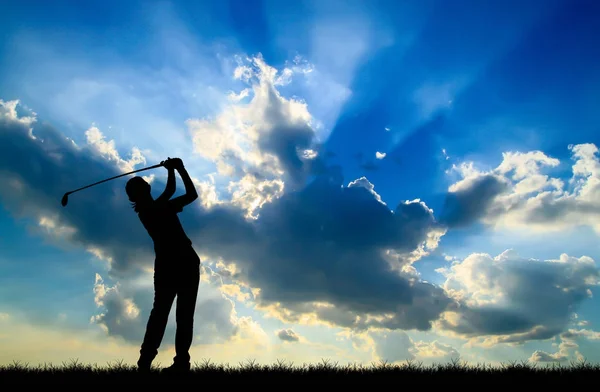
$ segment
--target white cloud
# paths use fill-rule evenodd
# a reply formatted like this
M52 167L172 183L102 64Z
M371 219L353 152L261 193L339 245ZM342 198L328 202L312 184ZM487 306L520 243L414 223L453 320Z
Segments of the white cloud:
M386 154L387 153L376 152L376 159L381 159L385 158Z
M213 177L209 176L209 181L201 181L195 178L191 178L193 182L196 187L199 197L200 202L203 207L208 209L216 205L219 205L225 203L225 201L220 199L219 194L216 188Z
M186 120L187 125L192 135L195 152L214 163L219 175L234 178L232 187L236 189L234 197L238 201L244 199L256 200L256 194L269 187L273 192L263 197L272 198L281 192L283 183L301 184L307 171L306 161L314 159L317 153L311 148L316 139L316 134L312 124L313 119L305 103L295 99L283 98L276 87L289 81L296 69L286 68L281 76L276 69L266 64L260 55L247 60L248 63L237 67L234 74L251 85L251 89L245 89L239 94L250 95L250 100L246 103L237 102L226 106L219 114L211 118ZM246 209L253 211L255 207L250 206ZM259 200L250 203L260 204Z
M127 160L121 158L116 148L114 140L105 141L105 137L103 134L97 127L94 126L85 131L87 143L93 150L110 162L115 162L116 164L123 173L136 170L135 166L146 163L146 159L143 155L139 148L136 147L132 148L130 155L132 156Z
M105 312L91 317L90 322L100 325L106 332L112 335L121 336L127 340L136 341L143 337L143 332L144 320L140 320L140 310L131 298L123 296L118 285L111 287L106 286L101 276L96 274L94 286L93 290L95 295L94 300L97 306L105 309Z
M559 231L579 226L590 226L600 234L600 201L600 165L597 146L589 143L569 146L574 162L572 166L572 175L567 181L545 174L541 171L548 168L557 168L561 163L558 159L550 157L540 151L503 153L503 160L496 168L486 171L476 169L471 162L452 167L454 171L460 173L461 179L450 186L444 219L449 225L466 224L479 220L494 227L523 228L540 231Z
M58 239L66 239L71 240L76 233L76 229L74 227L59 223L58 219L45 215L41 215L38 220L39 228L44 230L46 235L51 238Z
M386 205L381 198L381 197L374 189L374 184L373 184L366 178L364 176L352 181L348 184L348 188L357 187L361 187L367 189L373 196L376 200L384 205Z
M35 112L31 112L29 116L21 115L17 112L17 108L20 103L20 100L16 100L6 101L0 99L0 117L12 121L17 122L27 127L31 127L31 125L37 121L36 114ZM30 136L33 137L33 136L30 132Z
M156 177L156 175L155 174L151 174L149 175L143 175L141 176L147 183L152 184L152 183Z
M500 343L516 343L537 339L548 339L563 332L571 321L571 312L592 295L590 289L600 284L600 273L592 258L585 256L577 258L563 254L556 260L539 260L522 258L514 250L508 250L495 257L482 253L474 253L462 260L453 261L451 267L437 269L447 278L443 285L447 293L463 305L444 314L438 325L443 329L455 332L461 336L474 338L473 344L488 346ZM481 344L476 342L482 338Z
M429 362L442 363L459 360L461 356L457 349L456 349L450 345L442 343L436 340L429 342L420 341L414 342L414 347L415 357Z
M561 351L554 353L548 353L544 351L540 350L536 350L531 356L528 360L532 362L564 362L568 360L568 355Z
M243 291L241 286L237 284L220 284L220 290L226 295L235 299L240 302L244 302L250 299L251 294L245 291Z
M236 67L234 71L234 79L239 80L249 81L252 77L253 73L252 69L248 66L241 65L237 67Z
M247 174L238 181L230 181L228 189L231 194L231 203L239 206L246 211L246 217L256 219L257 217L256 210L261 208L266 203L271 202L282 195L284 191L284 182L279 179L267 180L261 181L251 175Z
M409 337L407 333L402 331L395 331L393 332L371 333L372 341L375 348L375 359L395 363L401 363L410 360L414 360L421 361L425 364L442 363L447 363L451 361L460 359L460 353L453 347L435 340L427 342L425 341L415 341Z
M585 338L589 340L600 340L600 332L595 331L586 329L582 329L578 330L574 329L570 329L567 331L562 333L560 337L564 340L576 340L580 338Z
M93 316L89 322L99 325L109 336L121 338L128 342L135 344L141 343L145 330L153 299L152 273L148 273L147 280L150 284L141 285L132 280L124 280L112 286L107 286L101 276L97 273L94 286L95 302L101 313ZM196 306L194 327L195 337L193 344L208 344L221 343L235 339L260 338L266 336L259 325L249 317L238 317L233 303L226 295L240 296L246 298L240 290L233 289L233 285L214 285L210 282L202 281L199 288ZM175 321L176 301L174 301L169 317L165 336L174 336L176 325ZM174 342L166 342L166 346Z
M238 102L247 97L250 95L250 89L246 88L239 92L241 93L230 92L228 95L229 100L233 101L234 102Z
M537 350L532 354L529 360L535 362L553 362L578 361L582 361L584 357L579 350L579 346L578 341L583 339L594 340L600 340L600 333L595 331L582 329L582 330L570 329L560 334L560 344L558 344L558 351L553 353Z

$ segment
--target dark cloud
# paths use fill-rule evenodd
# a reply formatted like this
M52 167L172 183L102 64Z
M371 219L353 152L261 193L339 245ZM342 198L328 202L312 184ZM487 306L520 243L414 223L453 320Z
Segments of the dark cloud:
M288 317L297 317L303 312L316 312L327 321L349 327L385 326L389 328L428 329L450 302L441 288L406 276L392 269L384 256L385 250L390 249L400 253L412 251L430 239L430 234L444 231L425 204L420 202L400 203L392 210L377 200L371 188L363 186L343 187L341 169L333 167L300 190L288 193L261 208L258 220L246 220L242 209L227 203L205 209L198 203L182 213L182 220L197 249L203 254L239 264L241 278L261 290L257 300L262 307L277 304L291 311ZM66 208L59 206L63 192L119 173L114 164L87 146L78 148L48 125L36 125L34 132L38 139L29 138L27 128L5 117L0 127L1 161L5 178L17 178L22 186L18 193L4 189L2 196L13 211L21 211L35 217L41 214L50 215L58 224L76 228L70 240L78 246L96 249L111 260L111 278L134 277L138 267L150 267L153 261L151 242L130 206L124 191L125 179L117 180L75 194ZM156 179L152 186L155 195L162 191L163 183ZM336 309L317 308L315 303L332 303ZM366 314L382 317L365 318Z
M131 287L127 285L108 286L98 274L94 286L95 300L100 312L91 319L96 324L102 326L110 336L119 337L138 345L143 339L147 322L152 307L153 293L152 287ZM228 340L239 332L239 327L233 318L234 304L229 300L222 296L216 287L202 283L199 289L195 312L196 322L194 328L194 344L222 343ZM173 344L176 330L175 312L171 312L164 339L165 344Z
M553 224L560 221L569 216L596 216L600 215L600 204L595 200L591 201L579 200L575 200L572 198L566 198L557 199L550 194L538 195L539 204L539 208L523 209L523 221L536 224ZM518 206L523 207L526 203L525 201Z
M261 288L259 299L263 304L282 303L287 308L303 312L302 306L314 302L334 303L336 309L320 308L311 309L327 320L343 326L362 328L371 325L383 324L392 328L409 328L428 329L430 322L434 320L449 302L441 289L420 281L414 282L392 270L383 255L386 249L409 253L418 247L432 231L440 230L431 212L421 202L401 203L393 211L378 201L370 189L362 186L348 187L324 177L316 180L300 191L289 193L262 208L255 230L260 239L253 249L256 253L250 253L247 277L252 285ZM395 315L382 321L366 321L355 316L366 313Z
M495 197L508 190L508 184L501 177L490 174L485 175L481 175L476 178L471 180L469 184L456 191L447 193L440 221L450 227L462 227L470 225L485 216Z
M294 184L301 184L305 178L304 161L300 159L299 152L312 146L315 133L311 126L306 122L299 120L294 122L290 122L289 104L277 98L278 93L273 85L269 85L267 100L269 104L265 109L264 116L264 121L272 126L266 128L259 134L258 145L262 152L274 154L277 158L282 167Z
M257 220L251 223L244 220L238 211L225 205L198 212L193 230L194 243L207 255L235 262L240 269L240 276L252 286L261 289L258 299L260 306L279 304L288 311L287 316L291 321L306 313L317 313L320 319L338 325L360 329L375 325L393 328L409 328L427 329L450 302L441 288L425 282L413 281L392 270L384 255L385 249L392 249L400 253L413 251L425 241L432 232L444 230L436 222L430 210L421 202L401 203L392 211L378 200L371 186L342 186L340 172L334 172L321 176L300 191L287 193L263 207ZM379 320L357 317L365 314L393 316ZM334 303L334 308L320 307L312 303Z
M282 341L287 342L295 342L299 341L299 336L291 329L283 329L279 331L278 330L277 335Z
M517 343L529 340L542 340L551 338L565 331L571 320L571 315L591 293L591 289L600 283L600 272L589 257L574 258L563 254L558 260L549 260L545 261L521 258L514 251L507 251L494 258L485 254L474 254L463 260L455 262L452 267L444 272L447 278L444 287L462 298L460 307L455 310L459 317L445 319L441 322L441 326L466 337L487 336L500 343Z
M112 259L113 271L125 272L132 266L152 265L152 256L148 251L152 245L132 210L124 192L124 179L108 182L71 195L69 203L64 209L59 203L65 192L121 173L115 163L109 161L89 146L78 147L48 124L36 125L33 134L35 139L30 136L29 127L0 113L0 177L5 185L0 190L3 203L16 215L30 217L48 216L58 225L76 228L70 239L72 243L87 249L92 248L101 249L105 256Z
M180 217L200 254L237 264L236 278L259 290L255 304L288 321L299 321L303 315L315 314L321 321L361 331L371 327L428 330L445 310L455 310L459 315L458 320L443 319L441 326L465 336L494 336L507 342L547 338L563 331L571 313L586 298L592 281L598 277L596 268L585 259L568 259L564 262L532 262L506 255L500 262L489 259L468 266L486 279L479 282L492 285L496 292L505 293L502 305L481 301L469 302L450 298L444 289L395 268L387 253L407 254L442 236L447 227L436 220L431 210L421 201L401 202L392 207L382 203L372 184L364 177L346 186L340 166L327 167L299 190L287 190L281 197L261 207L257 220L245 219L245 210L229 203L217 204L205 209L199 202L185 210ZM131 208L124 191L125 177L75 194L66 209L59 205L63 192L119 173L117 165L90 146L78 147L47 124L36 124L31 138L27 125L6 115L0 117L0 154L1 176L5 186L0 191L5 206L18 215L36 219L43 215L74 230L67 238L73 245L97 251L111 260L110 276L116 279L134 278L142 267L152 267L153 258L151 241ZM453 208L444 223L455 225L471 221L487 208L486 200L503 191L502 182L492 177L481 177L463 191L454 192L450 203ZM107 298L101 322L123 337L139 337L140 325L135 326L138 336L116 321L127 309L128 304ZM480 291L460 278L468 275L450 276L445 289L464 290L467 296ZM208 335L220 329L232 331L226 311L204 334ZM146 294L131 294L142 315L151 307ZM199 311L213 313L223 302L207 301ZM160 193L164 185L160 178L153 182L153 194Z

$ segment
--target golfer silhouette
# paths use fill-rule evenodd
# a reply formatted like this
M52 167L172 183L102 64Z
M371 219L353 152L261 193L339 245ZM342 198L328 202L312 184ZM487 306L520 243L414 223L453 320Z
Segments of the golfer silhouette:
M177 214L183 211L183 207L197 199L198 195L181 159L177 158L169 158L161 163L169 171L166 187L163 193L154 200L151 194L151 186L141 177L133 177L126 184L126 192L141 222L153 240L155 253L154 270L154 302L148 321L137 364L139 370L144 371L150 370L152 362L156 356L165 332L168 316L176 296L176 326L175 347L176 353L172 365L163 371L190 371L190 358L189 349L192 344L194 315L200 276L200 260L182 226ZM175 169L179 172L185 186L185 194L171 199L175 191Z

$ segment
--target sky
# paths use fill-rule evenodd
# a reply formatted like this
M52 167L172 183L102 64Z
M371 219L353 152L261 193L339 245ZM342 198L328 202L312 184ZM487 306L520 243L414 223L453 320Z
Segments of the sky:
M241 363L250 359L267 365L277 361L358 363L419 361L428 364L460 360L471 364L529 361L541 364L600 361L599 271L600 249L600 157L599 153L600 55L600 3L591 0L497 1L205 1L52 2L28 1L0 3L0 363L39 363L136 361L153 299L153 247L125 194L127 176L72 194L66 207L59 205L63 193L100 180L156 164L168 157L181 157L200 195L178 215L202 261L191 356L193 362ZM174 354L174 304L157 362L168 365ZM142 172L157 197L165 187L166 170L159 168ZM178 177L176 196L185 191Z

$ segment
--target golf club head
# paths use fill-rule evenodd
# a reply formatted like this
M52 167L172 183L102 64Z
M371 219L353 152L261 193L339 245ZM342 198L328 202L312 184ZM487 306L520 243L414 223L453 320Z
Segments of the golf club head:
M70 192L66 192L62 198L61 203L64 208L67 205L68 201L68 196Z

